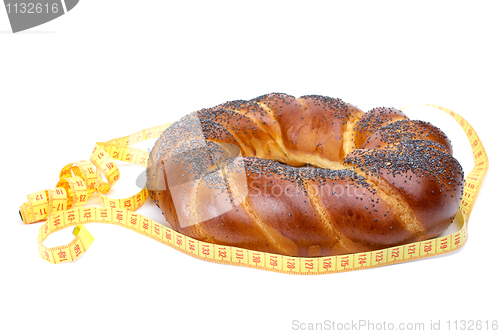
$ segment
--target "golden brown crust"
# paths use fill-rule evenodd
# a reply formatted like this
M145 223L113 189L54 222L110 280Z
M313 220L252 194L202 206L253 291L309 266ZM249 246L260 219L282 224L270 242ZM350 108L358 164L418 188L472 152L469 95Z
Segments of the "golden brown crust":
M459 164L451 155L451 143L441 131L429 123L409 120L401 111L393 108L376 108L366 113L339 99L313 95L298 97L276 93L261 96L250 101L232 101L183 117L162 134L151 153L148 165L148 190L172 227L184 234L203 241L292 256L316 257L372 250L435 237L449 226L458 209L462 194L463 172Z
M354 128L352 133L353 149L360 148L361 144L365 143L370 136L383 127L397 121L408 118L403 112L395 108L379 107L380 108L375 108L364 114L360 120L356 124Z

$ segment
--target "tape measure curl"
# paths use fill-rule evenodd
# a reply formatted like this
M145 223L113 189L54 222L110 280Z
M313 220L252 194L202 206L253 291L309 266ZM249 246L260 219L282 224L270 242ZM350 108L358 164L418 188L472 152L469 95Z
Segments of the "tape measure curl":
M467 227L469 218L480 187L489 166L487 155L477 134L467 121L454 112L446 108L429 104L428 106L442 110L454 118L460 125L468 137L474 156L474 168L466 175L461 205L455 219L461 227L459 231L446 236L374 251L343 255L312 258L291 257L202 242L184 235L150 219L134 212L144 204L147 198L146 186L134 196L123 199L112 199L104 195L119 179L119 171L113 160L125 161L143 166L147 165L148 153L129 146L141 141L158 137L170 124L147 129L128 136L96 144L89 161L79 161L65 166L61 171L59 181L54 189L44 190L27 195L28 201L21 206L20 211L23 221L27 224L47 219L40 229L38 239L40 255L50 263L60 263L75 260L89 248L94 239L82 224L96 222L119 225L143 234L194 257L208 261L292 274L323 274L371 268L418 259L451 252L463 246L468 238ZM70 226L76 226L73 232L75 239L67 245L49 248L42 244L50 234ZM83 207L87 200L95 191L99 194L103 208ZM107 181L102 180L101 173Z
M71 243L65 246L47 248L42 244L49 234L68 226L72 226L71 221L79 222L81 217L74 216L74 209L83 207L92 195L97 192L104 207L124 209L130 211L136 211L145 203L148 197L146 186L133 196L121 199L111 198L105 195L118 181L120 177L120 172L114 160L124 161L146 167L149 153L145 151L129 146L142 141L156 138L170 125L168 124L141 131L129 136L119 138L106 142L100 142L96 143L89 160L81 160L68 164L62 168L59 174L59 180L54 188L38 191L27 195L27 201L21 205L19 211L21 218L26 225L46 220L46 224L41 227L38 241L41 256L51 262L56 257L51 254L58 254L59 262L75 259L88 248L94 239L84 226L75 229L74 233L76 237ZM88 223L88 211L84 210L81 218ZM63 214L68 224L62 224L59 214Z

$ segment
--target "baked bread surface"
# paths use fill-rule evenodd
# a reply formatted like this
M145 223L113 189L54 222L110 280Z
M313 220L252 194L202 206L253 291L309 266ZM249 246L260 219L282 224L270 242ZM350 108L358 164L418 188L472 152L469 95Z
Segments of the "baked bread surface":
M435 237L448 228L458 210L463 190L463 171L457 160L453 158L451 142L441 130L427 122L411 120L401 111L393 108L375 108L366 113L339 99L315 95L296 97L274 92L248 101L231 101L187 115L166 129L157 141L150 155L147 171L147 186L151 196L173 229L201 241L291 256L313 257L345 254L379 249Z

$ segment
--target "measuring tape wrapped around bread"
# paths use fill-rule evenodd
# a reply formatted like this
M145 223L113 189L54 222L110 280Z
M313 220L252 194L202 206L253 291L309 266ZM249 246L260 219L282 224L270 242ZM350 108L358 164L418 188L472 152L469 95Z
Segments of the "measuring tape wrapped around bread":
M275 93L261 96L249 101L233 101L187 115L169 127L158 139L150 155L147 171L149 193L174 230L201 241L290 256L312 257L344 254L367 251L433 238L449 227L460 205L464 176L461 166L453 156L450 142L443 132L428 122L410 120L401 111L391 108L376 108L366 113L338 99L315 95L296 98L289 95Z

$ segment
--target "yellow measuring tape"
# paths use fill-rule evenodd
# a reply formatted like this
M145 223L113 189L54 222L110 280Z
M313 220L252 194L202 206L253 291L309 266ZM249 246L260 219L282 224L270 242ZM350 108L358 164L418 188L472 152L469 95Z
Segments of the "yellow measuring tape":
M119 138L102 143L96 143L89 161L83 160L67 165L60 171L60 178L55 188L36 192L27 196L27 202L20 207L20 214L25 224L46 220L40 229L37 241L41 257L53 264L75 260L88 250L94 239L83 224L93 222L119 225L145 235L187 254L200 259L213 262L254 268L290 274L324 274L371 268L423 258L455 251L464 245L467 239L467 224L480 187L489 165L485 150L477 134L467 121L449 109L434 105L427 105L441 110L452 116L460 125L468 137L474 156L474 166L471 172L466 176L461 205L455 220L462 226L458 232L445 236L432 239L374 251L343 255L312 258L286 256L203 242L191 238L135 212L146 202L148 196L146 187L132 197L121 199L112 199L105 195L119 179L120 174L114 160L124 161L146 167L149 153L130 146L139 142L159 137L169 124L146 129L129 136ZM50 234L70 226L75 226L73 233L76 237L67 245L49 248L42 243ZM99 194L103 207L84 207L85 203L95 191Z

